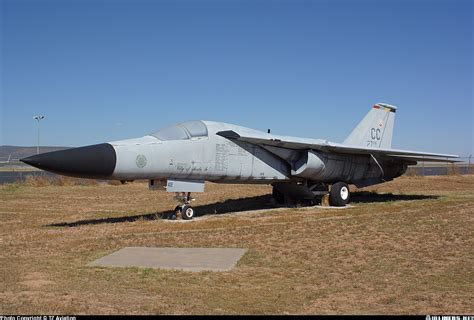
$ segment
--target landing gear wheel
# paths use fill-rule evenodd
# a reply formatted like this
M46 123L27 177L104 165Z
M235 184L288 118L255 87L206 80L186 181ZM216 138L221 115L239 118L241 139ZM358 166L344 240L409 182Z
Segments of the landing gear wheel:
M195 214L193 209L190 205L190 202L194 200L191 196L191 192L177 192L175 198L175 199L181 203L177 206L175 208L172 214L175 218L180 218L184 220L189 220L193 219Z
M350 193L349 188L347 184L343 182L337 182L337 183L332 184L329 196L329 201L331 205L332 206L336 206L340 207L344 206L349 203L350 199Z
M182 219L186 220L190 220L194 218L194 212L193 208L187 205L183 205L181 211L181 215Z

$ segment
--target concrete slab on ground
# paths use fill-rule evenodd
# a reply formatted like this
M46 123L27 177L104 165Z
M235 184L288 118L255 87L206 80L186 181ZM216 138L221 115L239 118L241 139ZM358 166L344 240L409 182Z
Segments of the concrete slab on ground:
M232 248L167 248L145 247L126 247L108 255L103 257L88 264L88 266L97 267L135 267L146 268L175 269L187 271L230 271L245 253L248 249Z

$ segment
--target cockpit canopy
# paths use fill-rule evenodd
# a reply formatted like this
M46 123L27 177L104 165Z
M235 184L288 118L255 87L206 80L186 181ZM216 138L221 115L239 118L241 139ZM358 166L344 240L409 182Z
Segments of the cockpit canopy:
M194 138L203 137L207 137L208 133L207 126L201 121L189 121L168 127L162 129L157 132L150 134L159 139L164 141L171 140L184 140Z

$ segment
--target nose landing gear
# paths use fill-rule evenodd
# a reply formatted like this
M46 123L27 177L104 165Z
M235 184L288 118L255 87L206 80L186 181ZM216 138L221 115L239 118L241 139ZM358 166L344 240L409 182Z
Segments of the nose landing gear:
M173 220L177 218L178 216L182 216L180 217L185 220L190 220L194 218L195 214L194 209L191 207L190 202L196 200L192 198L191 197L191 192L179 192L181 193L176 193L175 199L182 203L176 207L174 211L174 213L172 217Z

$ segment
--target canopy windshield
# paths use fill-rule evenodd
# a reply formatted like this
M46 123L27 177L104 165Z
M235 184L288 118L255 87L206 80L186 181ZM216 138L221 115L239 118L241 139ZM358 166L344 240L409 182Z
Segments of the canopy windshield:
M204 137L208 136L207 126L201 121L190 121L164 128L155 133L151 134L153 136L159 139L164 141L171 140L184 140L199 137Z

